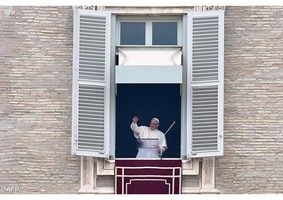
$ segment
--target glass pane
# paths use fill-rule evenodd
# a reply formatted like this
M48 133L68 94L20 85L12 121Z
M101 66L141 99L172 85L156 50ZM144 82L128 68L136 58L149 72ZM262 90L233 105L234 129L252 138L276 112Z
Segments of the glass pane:
M152 40L152 44L155 45L177 45L177 22L153 22L152 26L153 26Z
M120 44L123 45L145 45L145 22L121 22L121 31Z

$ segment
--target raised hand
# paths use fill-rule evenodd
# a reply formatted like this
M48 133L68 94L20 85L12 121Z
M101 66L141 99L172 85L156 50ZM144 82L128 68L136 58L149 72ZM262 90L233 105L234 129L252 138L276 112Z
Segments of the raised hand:
M132 121L133 123L137 123L139 120L139 118L135 116L136 117L133 117Z

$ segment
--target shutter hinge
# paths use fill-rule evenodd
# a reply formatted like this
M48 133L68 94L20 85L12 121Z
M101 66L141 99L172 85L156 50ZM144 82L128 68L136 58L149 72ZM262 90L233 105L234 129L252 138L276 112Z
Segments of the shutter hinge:
M103 150L99 151L99 154L104 154L106 150L105 151L105 147Z

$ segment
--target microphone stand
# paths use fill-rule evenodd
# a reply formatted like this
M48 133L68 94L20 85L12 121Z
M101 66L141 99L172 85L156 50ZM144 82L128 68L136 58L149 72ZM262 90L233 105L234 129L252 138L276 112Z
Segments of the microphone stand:
M166 135L173 126L174 126L175 122L174 120L173 123L171 125L164 134L164 135L161 141L161 145L162 145L162 143ZM160 151L161 151L160 155L160 159L162 160L163 148L162 146L161 146Z

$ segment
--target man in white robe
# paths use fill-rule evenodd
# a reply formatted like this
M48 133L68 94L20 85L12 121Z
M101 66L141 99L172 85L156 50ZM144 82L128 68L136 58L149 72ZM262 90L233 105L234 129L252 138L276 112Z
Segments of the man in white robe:
M151 119L150 126L138 126L137 123L139 119L138 117L134 117L130 126L134 134L134 135L140 143L140 147L138 148L138 152L136 158L160 158L165 150L167 149L167 143L166 141L165 134L156 128L160 127L159 126L159 121L156 117Z

